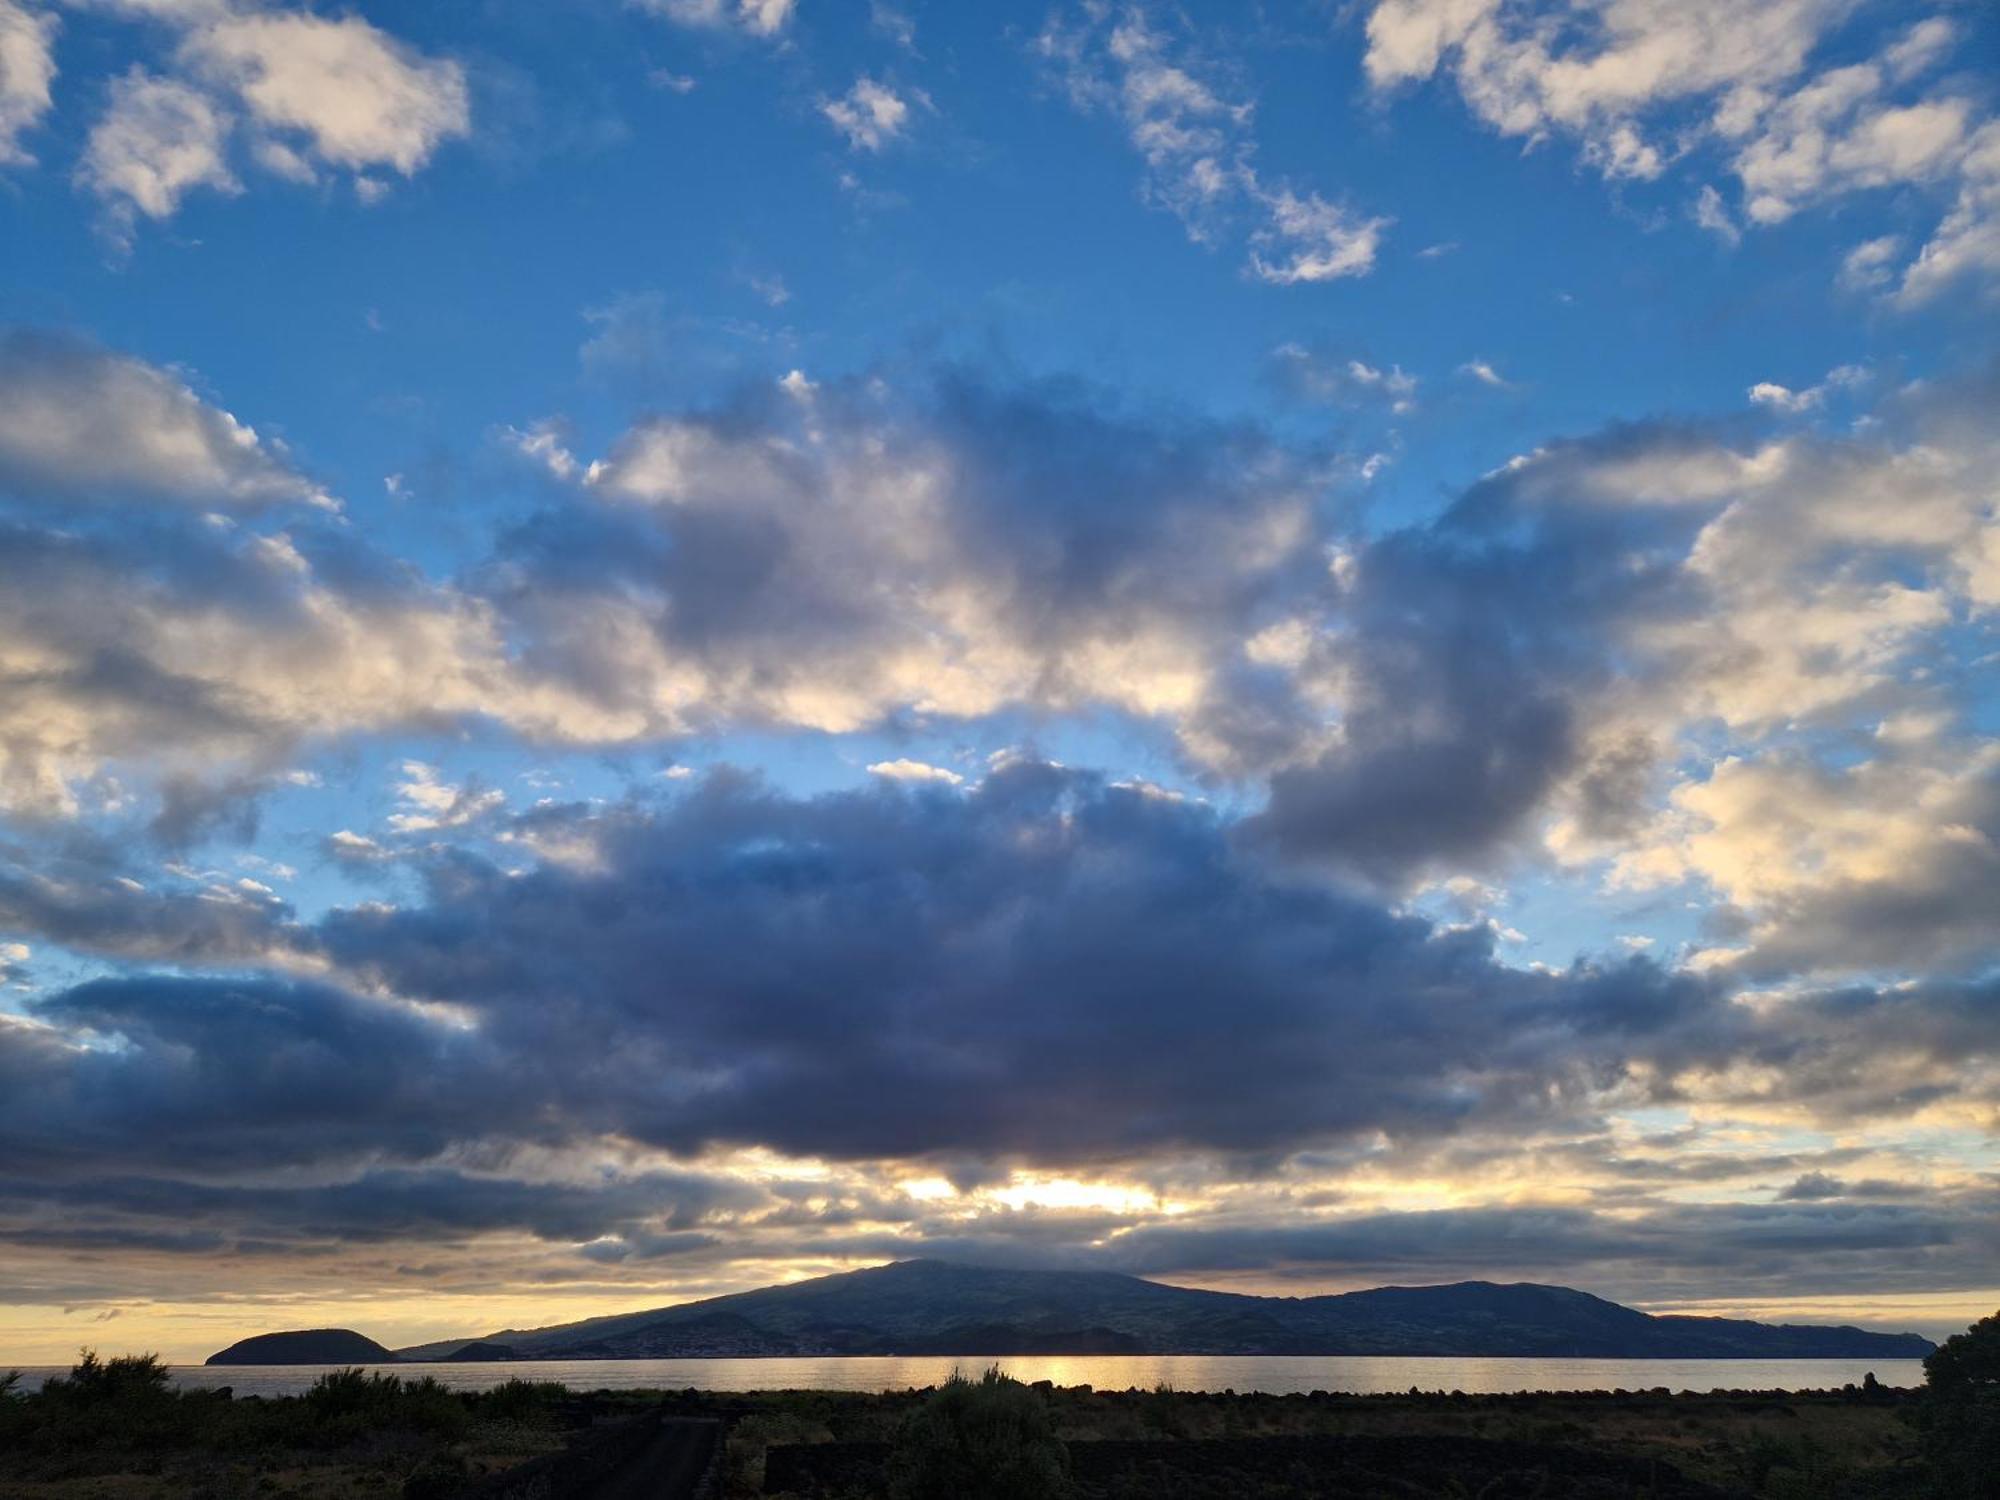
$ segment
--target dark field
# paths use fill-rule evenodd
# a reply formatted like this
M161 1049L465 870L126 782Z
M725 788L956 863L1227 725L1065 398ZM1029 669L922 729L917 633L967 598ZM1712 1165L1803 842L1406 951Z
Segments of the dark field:
M307 1396L265 1399L172 1390L144 1360L88 1365L44 1393L0 1403L0 1495L9 1500L121 1500L394 1497L422 1500L631 1495L858 1500L862 1497L1070 1496L1072 1500L1441 1496L1510 1500L1713 1500L1717 1497L1981 1496L1995 1491L1932 1465L1934 1400L1921 1391L1863 1390L1692 1395L1640 1392L1482 1396L1101 1392L992 1381L909 1393L572 1393L557 1385L517 1382L485 1394L454 1394L429 1382L333 1373ZM959 1480L910 1456L969 1433L975 1448L945 1458L971 1467ZM994 1476L1025 1451L1033 1464L1009 1481Z

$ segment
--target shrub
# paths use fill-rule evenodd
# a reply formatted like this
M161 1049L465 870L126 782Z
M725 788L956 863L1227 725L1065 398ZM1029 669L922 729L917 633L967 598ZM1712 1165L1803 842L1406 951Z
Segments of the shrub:
M353 1368L327 1372L319 1377L301 1400L314 1438L321 1443L341 1443L369 1434L400 1431L424 1433L451 1440L461 1434L470 1423L466 1406L435 1378L428 1375L407 1381L397 1375L367 1372Z
M1035 1392L993 1368L976 1383L956 1374L902 1424L890 1458L890 1493L897 1500L1048 1500L1069 1494L1067 1450L1055 1436L1045 1403Z
M67 1377L53 1377L44 1384L43 1394L55 1402L80 1407L92 1407L115 1403L148 1403L171 1394L171 1371L155 1354L121 1355L103 1362L94 1350L84 1349Z

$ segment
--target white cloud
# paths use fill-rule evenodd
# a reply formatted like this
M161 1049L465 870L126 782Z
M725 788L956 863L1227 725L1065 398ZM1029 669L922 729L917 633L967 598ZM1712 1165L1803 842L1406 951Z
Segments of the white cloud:
M963 784L964 778L953 771L908 758L872 763L865 768L871 774L885 779L915 783L929 783L956 786Z
M228 194L242 191L225 158L230 117L206 92L182 82L153 75L137 66L112 84L109 108L91 131L77 179L107 205L116 220L128 224L133 212L158 220L172 216L189 190L206 186Z
M1368 273L1388 222L1285 184L1262 181L1255 165L1254 103L1215 80L1218 73L1190 44L1176 42L1140 4L1114 10L1107 5L1085 5L1073 24L1054 16L1035 41L1035 51L1056 74L1076 108L1115 115L1146 168L1141 190L1146 200L1177 215L1196 243L1212 243L1232 221L1247 221L1252 251L1247 264L1251 274L1277 285L1297 285Z
M442 142L470 133L470 102L464 70L457 62L423 57L356 15L331 19L302 11L260 11L186 0L106 0L115 11L178 28L169 72L138 65L112 86L109 108L93 129L76 180L107 205L111 230L127 237L135 217L169 218L194 187L241 192L238 155L272 176L298 183L314 182L325 170L348 171L358 200L375 203L388 189L383 170L409 176L426 164Z
M1282 285L1317 282L1365 274L1372 268L1387 219L1362 216L1313 194L1301 197L1288 190L1258 195L1269 213L1269 224L1253 237L1252 270L1263 280ZM1265 248L1275 252L1267 259Z
M1867 371L1859 366L1845 365L1831 370L1820 384L1798 391L1774 382L1759 382L1748 388L1748 399L1754 404L1768 406L1787 413L1798 414L1821 407L1832 392L1860 385L1868 379Z
M1956 202L1905 278L1902 301L1922 301L1938 285L1961 274L2000 270L2000 168L1985 155L1992 123L1948 82L1923 93L1921 79L1962 39L1958 28L1942 16L1922 19L1881 44L1877 57L1810 73L1811 54L1853 10L1844 0L1592 0L1579 4L1503 4L1501 0L1376 0L1367 23L1366 70L1374 87L1385 90L1448 72L1468 106L1490 129L1534 142L1558 131L1578 140L1583 156L1609 178L1659 177L1677 159L1705 146L1725 150L1743 191L1743 213L1753 225L1778 223L1805 206L1888 185L1958 185ZM1718 192L1705 186L1693 211L1698 224L1732 241L1740 231Z
M1905 272L1898 294L1899 302L1909 307L1926 302L1955 280L1969 275L2000 276L2000 121L1987 123L1972 140L1961 164L1961 188L1951 209Z
M410 760L401 764L402 779L395 788L402 808L386 820L391 831L404 834L464 826L503 806L506 798L501 790L445 783L436 768L422 761Z
M905 131L910 117L910 104L888 87L862 75L844 97L823 102L820 113L846 137L850 146L857 150L878 151Z
M36 125L51 106L51 83L56 75L53 46L57 23L53 15L27 8L16 0L0 0L0 166L32 165L33 159L20 144L20 137Z
M423 58L356 15L330 19L306 13L239 15L193 31L183 46L183 55L199 74L236 95L255 122L270 130L298 133L317 160L352 170L387 166L408 177L425 164L443 141L469 133L469 95L463 69L456 61Z
M525 429L503 428L505 441L524 457L543 468L555 479L567 483L584 476L585 470L568 447L560 425L551 421L543 421Z
M1700 190L1692 211L1695 222L1702 228L1715 235L1728 245L1734 246L1741 242L1741 231L1730 215L1720 193L1711 185L1705 184Z
M639 7L681 25L711 29L734 28L760 37L774 37L785 28L796 8L796 0L631 0Z
M1508 388L1509 384L1490 363L1484 360L1474 359L1461 364L1458 368L1458 373L1493 388Z
M1901 255L1904 241L1897 235L1886 235L1865 241L1851 249L1844 258L1840 278L1843 285L1858 290L1877 288L1889 282L1893 277L1892 263Z

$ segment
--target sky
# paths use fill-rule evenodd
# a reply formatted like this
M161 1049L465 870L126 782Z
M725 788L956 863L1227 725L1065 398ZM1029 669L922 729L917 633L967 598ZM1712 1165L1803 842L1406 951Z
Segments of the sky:
M0 1361L61 1362L85 1344L196 1359L251 1331L332 1324L396 1345L633 1309L920 1255L1292 1294L1476 1278L1562 1283L1648 1308L1952 1332L2000 1300L2000 17L1955 0L1132 0L468 0L423 6L242 0L0 0Z

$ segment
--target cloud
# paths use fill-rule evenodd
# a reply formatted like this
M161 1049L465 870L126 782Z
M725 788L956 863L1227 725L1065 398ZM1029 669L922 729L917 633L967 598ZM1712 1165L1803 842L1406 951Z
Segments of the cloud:
M301 740L470 711L488 699L530 703L490 689L501 668L492 627L478 604L430 586L327 520L321 493L247 427L194 395L180 378L139 361L66 340L14 333L0 343L0 380L14 424L0 415L0 492L13 514L0 513L0 695L8 725L0 737L0 803L16 809L70 814L109 762L131 757L148 783L170 790L184 777L222 786L281 772ZM258 507L298 501L265 530L249 525ZM189 782L175 794L188 815L200 800Z
M434 767L415 760L402 762L403 778L397 788L401 809L388 818L389 830L401 834L432 831L469 825L498 810L506 801L502 791L470 784L462 786L445 783Z
M1743 216L1754 225L1774 225L1809 205L1888 185L1957 187L1956 202L1904 276L1901 301L1922 302L1944 281L1996 266L2000 128L1950 81L1928 86L1923 77L1963 38L1946 17L1927 17L1893 36L1879 33L1866 60L1812 72L1812 58L1848 20L1852 7L1829 0L1697 0L1686 4L1604 3L1580 8L1483 0L1377 0L1368 15L1365 69L1372 85L1383 92L1448 72L1465 102L1489 129L1533 142L1558 132L1578 140L1584 159L1609 179L1657 179L1684 155L1703 150L1724 154L1741 187ZM1704 185L1694 213L1699 223L1733 244L1740 233L1717 190Z
M683 26L714 29L733 28L760 37L773 37L782 33L796 9L796 0L630 0L639 7Z
M1246 268L1256 278L1278 285L1313 283L1369 273L1389 222L1283 182L1268 182L1257 173L1253 102L1219 82L1217 69L1189 41L1175 38L1145 6L1086 3L1071 16L1053 15L1032 46L1077 109L1116 116L1145 165L1142 193L1148 202L1175 213L1195 241L1210 244L1237 221L1246 224L1251 251Z
M386 166L407 177L425 165L443 141L467 134L471 120L464 69L454 61L424 58L356 15L330 19L303 12L234 14L190 31L179 55L195 73L237 98L254 124L277 135L291 134L311 160L355 171Z
M1628 882L1681 878L1696 869L1690 839L1719 854L1729 836L1695 832L1698 806L1775 852L1794 829L1802 864L1835 882L1844 862L1816 848L1810 811L1879 783L1880 819L1819 824L1879 876L1904 859L1918 872L1958 867L1945 845L1984 826L1977 789L1983 742L1951 732L1951 697L1918 666L1942 659L1965 671L1972 645L1949 631L1958 612L1991 608L1993 523L1980 480L1992 442L1973 415L1984 378L1953 394L1882 408L1890 418L1859 441L1800 435L1756 446L1694 429L1627 428L1525 454L1475 485L1436 523L1374 538L1345 552L1328 626L1294 658L1301 693L1317 682L1340 728L1320 750L1274 768L1269 805L1250 826L1295 856L1321 858L1393 885L1542 845L1570 858L1617 857ZM1835 739L1794 744L1796 784L1750 795L1748 773L1766 739L1876 726L1942 724L1930 748L1903 747L1837 772ZM1696 789L1734 756L1746 796L1728 801ZM1831 936L1822 952L1846 963L1860 946ZM1946 928L1916 926L1910 943L1946 939ZM1732 737L1721 749L1701 735L1720 724ZM1769 884L1737 896L1777 899ZM1955 762L1970 780L1942 779ZM1844 371L1822 389L1855 383Z
M856 792L795 801L723 774L664 804L567 813L597 857L508 875L461 850L433 863L423 905L351 907L287 942L357 988L255 978L101 980L32 1003L33 1022L0 1033L15 1067L5 1128L14 1161L158 1160L168 1141L183 1169L369 1151L424 1157L490 1135L556 1142L614 1135L685 1153L724 1142L847 1158L1013 1152L1059 1163L1193 1146L1252 1151L1374 1133L1425 1136L1582 1108L1619 1078L1629 1053L1711 1013L1710 988L1638 960L1560 975L1525 974L1495 963L1483 931L1441 929L1270 874L1234 852L1212 811L1037 763L1014 762L957 798L925 795L883 780Z
M575 739L654 736L731 722L848 731L903 713L966 719L1025 704L1056 709L1099 703L1169 726L1199 759L1220 764L1260 758L1306 728L1278 670L1245 657L1244 643L1291 590L1323 575L1315 550L1316 472L1254 430L1122 416L1088 390L1054 386L1004 393L952 373L910 382L821 382L808 402L767 386L731 413L662 415L636 426L590 466L572 501L513 534L485 584L517 637L521 672L596 705L560 728Z
M20 502L165 503L209 510L238 510L285 503L330 506L320 488L294 470L285 455L230 413L202 400L179 374L72 338L14 329L0 334L0 491Z
M1281 286L1318 282L1365 274L1372 269L1387 218L1367 217L1310 193L1301 196L1285 188L1259 197L1270 217L1267 226L1254 233L1250 268L1261 279Z
M852 149L876 152L905 133L910 119L910 107L907 101L890 88L866 76L859 77L845 96L825 101L820 107L822 115L842 134Z
M188 190L205 186L227 194L242 190L224 157L230 118L203 90L135 68L113 83L107 113L93 126L77 180L108 206L118 233L126 236L134 213L158 220L173 216Z
M892 780L919 783L933 783L954 786L963 785L964 777L947 769L907 758L872 763L866 768L870 774Z
M56 73L53 45L58 23L54 16L28 7L15 0L0 0L0 167L33 165L34 159L20 144L21 137L38 124L51 106L51 85Z
M1267 361L1267 374L1280 391L1292 399L1346 405L1385 402L1397 415L1413 410L1420 379L1404 371L1400 365L1376 366L1354 356L1343 356L1324 346L1289 341L1272 349Z
M1731 216L1719 192L1711 184L1703 184L1691 212L1696 223L1732 248L1741 242L1742 232Z
M231 194L244 191L238 162L245 156L264 171L293 181L314 182L324 170L347 171L363 202L379 197L386 184L370 172L386 169L407 177L424 167L444 142L470 134L470 99L464 68L454 60L426 58L358 16L327 18L305 11L204 4L111 6L113 12L168 25L176 38L162 70L138 63L113 84L106 113L94 124L76 182L104 203L110 233L129 242L135 218L170 219L188 192L200 186Z
M1745 1154L1738 1125L1710 1156L1678 1140L1604 1136L1604 1112L1646 1106L1842 1130L1945 1108L1969 1123L2000 1108L1991 981L1800 991L1775 1004L1639 957L1541 972L1500 963L1488 928L1438 926L1274 869L1209 808L1019 758L953 797L880 779L859 790L799 799L725 771L664 799L538 810L545 835L563 821L596 855L508 872L464 848L427 855L420 899L339 909L287 941L321 967L312 981L248 972L104 979L45 995L0 1022L0 1149L18 1168L0 1187L0 1233L29 1248L114 1247L272 1259L453 1242L511 1268L544 1267L518 1237L576 1247L584 1264L936 1253L994 1262L1310 1276L1519 1274L1655 1287L1655 1297L1770 1290L1772 1257L1819 1287L1907 1286L1965 1273L1991 1241L1991 1189L1963 1179L1905 1202L1911 1178L1858 1178L1868 1152ZM1373 1208L1375 1186L1416 1173L1430 1181L1569 1183L1567 1202L1474 1203L1425 1213ZM1666 1201L1659 1186L1756 1181L1787 1170L1806 1186L1774 1203ZM944 1174L961 1185L941 1200L891 1185ZM1036 1183L1051 1175L1083 1179L1074 1195Z

